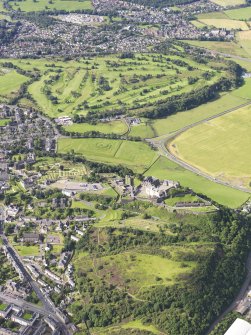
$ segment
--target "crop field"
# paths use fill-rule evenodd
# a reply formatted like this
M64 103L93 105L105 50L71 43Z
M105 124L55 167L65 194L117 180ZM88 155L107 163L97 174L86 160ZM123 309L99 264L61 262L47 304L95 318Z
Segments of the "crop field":
M247 31L239 32L238 31L237 36L236 35L239 44L247 54L248 53L250 57L251 55L251 30Z
M135 112L138 110L142 111L153 106L156 102L160 103L164 103L168 97L177 94L188 92L198 87L215 82L222 74L206 66L195 62L189 59L176 56L168 56L153 54L137 54L134 59L120 57L115 55L111 56L83 59L76 62L58 62L56 67L51 62L29 60L28 62L20 61L16 64L25 70L32 65L38 69L42 75L41 79L31 84L28 90L35 100L40 108L51 117L55 117L61 114L66 115L80 114L85 115L89 112L96 113L101 113L108 110L120 110L122 109ZM202 77L206 70L211 72L213 76L208 82ZM195 77L196 81L189 85L187 77Z
M137 171L143 171L153 163L157 158L157 153L150 148L147 144L140 142L127 141L119 140L114 140L98 138L77 139L61 138L58 143L58 153L66 153L72 150L77 154L82 155L88 159L100 162L114 164L122 164L127 166Z
M18 73L14 70L2 67L0 70L0 101L3 102L8 102L10 98L12 98L16 95L18 90L22 84L23 84L27 81L27 77Z
M145 287L153 286L161 284L162 285L172 285L179 280L179 276L190 272L195 266L195 262L181 262L154 255L150 255L136 252L126 252L111 256L107 256L96 258L93 262L93 259L88 257L77 257L74 263L76 270L77 271L84 268L87 269L92 269L93 275L89 274L94 279L101 277L106 281L117 287L124 288L131 294L136 295Z
M178 136L169 145L169 149L183 160L215 177L240 186L250 187L251 177L251 160L249 155L251 139L250 127L251 119L251 107L249 106L226 115L192 128Z
M221 204L232 208L236 208L242 205L250 196L251 194L240 191L221 185L217 184L195 174L187 170L173 162L168 160L164 157L160 157L156 162L145 174L149 176L154 176L161 179L167 179L176 180L180 182L182 186L188 187L192 188L195 192L207 195L207 196Z
M239 30L237 29L244 30L249 30L249 27L247 23L243 21L227 19L199 19L199 22L208 26L212 26L217 28L221 28Z
M63 128L68 132L74 132L83 133L92 131L96 131L107 134L112 133L116 134L121 135L125 134L128 130L128 128L125 122L123 121L117 120L119 121L106 122L94 124L82 123L77 123L67 126Z
M35 0L37 1L29 0L23 0L19 1L11 0L9 3L11 7L15 10L19 10L19 9L24 12L42 11L51 10L64 10L69 12L79 10L92 9L92 2L89 0L54 0L50 1L46 0Z

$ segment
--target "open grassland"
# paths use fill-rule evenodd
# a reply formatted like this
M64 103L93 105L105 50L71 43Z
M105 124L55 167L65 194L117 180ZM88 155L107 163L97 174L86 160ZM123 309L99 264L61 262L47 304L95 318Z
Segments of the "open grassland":
M210 0L213 2L216 4L217 4L223 7L233 6L242 5L246 4L246 1L244 0Z
M251 6L247 7L246 7L235 9L225 11L225 13L230 19L237 20L251 20Z
M9 3L11 7L15 10L20 10L24 12L42 11L51 10L63 10L68 12L73 11L80 10L91 9L93 8L92 3L90 0L54 0L51 1L47 0L35 0L37 1L29 0L23 0L19 1L11 0Z
M240 109L227 115L218 118L207 122L192 128L178 136L168 145L170 150L183 160L217 178L222 179L237 185L249 187L251 179L251 159L249 154L251 141L251 134L250 130L251 120L251 106Z
M247 52L240 44L233 41L229 42L213 41L185 41L185 42L198 47L204 48L221 53L235 56L244 57L248 58L250 56Z
M10 119L0 119L0 127L1 127L5 126L9 123Z
M150 148L147 144L140 142L127 141L119 140L114 140L98 138L91 139L78 139L60 138L58 144L58 153L65 153L69 152L73 150L77 154L83 155L88 159L100 162L114 164L122 164L127 166L137 171L144 171L148 167L155 161L157 157L157 153L150 149Z
M188 58L177 56L169 56L154 54L138 54L132 59L127 58L123 59L116 55L84 59L77 61L57 62L55 66L52 62L43 60L16 61L17 65L24 69L36 67L42 75L39 80L30 85L28 90L40 108L51 117L62 115L87 114L87 112L98 113L110 110L128 110L134 113L152 108L156 104L164 103L171 96L188 92L204 85L216 82L222 74L203 64L199 64ZM213 75L209 81L202 76L207 70ZM196 81L192 84L188 84L188 77L195 77Z
M224 19L200 19L199 21L208 26L212 26L217 28L221 28L237 30L249 30L249 27L247 23L243 21L238 20Z
M218 11L220 12L214 12L202 13L198 15L197 14L197 18L200 20L201 19L226 19L228 18L226 14L222 11Z
M145 174L149 176L154 176L163 179L167 179L176 180L180 182L182 186L188 187L192 188L195 192L207 195L207 196L221 204L232 208L236 208L240 206L250 197L249 193L242 192L222 185L217 184L195 174L187 170L173 162L161 156L156 162Z
M132 251L118 254L111 256L106 256L94 259L87 257L76 257L74 263L77 272L82 269L89 269L92 271L87 274L95 280L97 278L103 278L103 280L119 288L125 288L130 294L137 295L142 288L158 285L172 285L179 280L180 275L189 273L195 266L196 262L181 262L171 259L167 259L160 256L141 253Z
M16 95L21 85L23 84L27 81L27 77L18 73L14 70L6 68L1 68L0 71L0 101L3 102L7 102Z
M128 127L124 121L118 120L119 121L106 122L94 124L82 123L76 123L69 126L65 126L64 129L68 132L74 132L83 133L93 131L95 131L107 134L112 133L116 134L121 135L125 134L128 130Z

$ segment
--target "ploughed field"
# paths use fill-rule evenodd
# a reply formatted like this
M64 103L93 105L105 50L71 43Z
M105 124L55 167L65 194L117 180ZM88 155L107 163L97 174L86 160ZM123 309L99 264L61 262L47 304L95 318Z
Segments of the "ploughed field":
M115 111L131 112L135 114L153 109L167 101L171 96L183 94L217 82L224 72L218 67L216 62L205 64L198 63L187 56L151 54L138 54L131 58L124 58L120 55L80 59L79 61L68 61L32 60L9 60L7 65L13 64L29 78L34 78L32 83L28 87L28 91L40 109L51 117L66 115L72 116L76 114L85 115L89 112L92 115ZM2 61L2 71L6 71L6 62ZM10 82L16 82L13 78L9 78Z
M213 120L203 123L188 130L178 136L168 144L169 150L178 157L192 165L208 173L217 178L225 180L232 184L246 187L250 187L251 177L251 164L250 151L251 135L250 131L251 121L251 107L249 106L237 110L231 113Z

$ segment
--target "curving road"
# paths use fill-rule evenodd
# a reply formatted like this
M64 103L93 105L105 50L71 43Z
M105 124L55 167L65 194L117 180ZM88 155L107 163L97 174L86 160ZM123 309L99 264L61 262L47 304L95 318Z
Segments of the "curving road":
M215 115L209 117L186 126L172 133L157 138L147 139L152 145L158 148L160 152L170 160L176 163L186 169L194 173L211 181L237 190L246 192L247 193L251 193L251 190L241 186L233 185L220 179L212 177L212 176L204 172L190 164L185 162L173 154L169 151L166 145L167 142L173 139L182 133L198 125L209 121L215 119L219 117L237 110L241 108L246 106L251 105L251 100L245 103L224 111Z

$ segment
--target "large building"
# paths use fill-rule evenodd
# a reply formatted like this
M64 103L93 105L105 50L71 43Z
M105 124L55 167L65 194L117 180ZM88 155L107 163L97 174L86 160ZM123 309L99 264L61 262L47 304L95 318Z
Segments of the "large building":
M251 335L251 324L244 320L240 319L236 319L235 321L227 331L224 335Z

